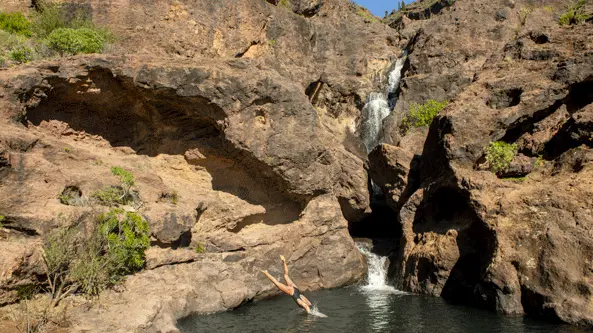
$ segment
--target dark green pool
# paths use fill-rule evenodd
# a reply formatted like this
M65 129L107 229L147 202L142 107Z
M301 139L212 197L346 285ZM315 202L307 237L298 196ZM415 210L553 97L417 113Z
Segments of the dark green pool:
M304 293L328 318L321 318L305 314L302 310L298 309L290 297L282 296L246 305L234 311L204 316L194 316L181 320L177 325L183 333L208 333L285 332L322 332L326 333L337 332L396 332L401 333L422 332L437 333L488 332L521 333L542 332L573 333L582 331L567 325L557 325L520 317L509 317L467 307L449 304L440 298L405 294L387 290L373 290L365 291L358 287L345 288L307 293Z

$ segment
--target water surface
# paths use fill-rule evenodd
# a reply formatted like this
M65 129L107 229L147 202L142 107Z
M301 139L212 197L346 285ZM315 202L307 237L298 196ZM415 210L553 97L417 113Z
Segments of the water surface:
M182 333L218 333L275 332L335 333L350 332L387 332L410 333L416 332L445 333L472 333L479 332L530 333L534 332L573 333L582 331L572 326L552 324L521 317L510 317L467 307L449 304L440 298L406 294L387 288L383 290L368 290L358 287L345 288L304 293L328 318L321 318L309 315L299 309L291 298L285 295L243 306L234 311L204 316L193 316L182 320L177 324Z

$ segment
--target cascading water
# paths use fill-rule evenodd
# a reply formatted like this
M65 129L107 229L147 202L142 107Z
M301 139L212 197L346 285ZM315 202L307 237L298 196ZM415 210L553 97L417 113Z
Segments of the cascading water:
M366 302L369 308L369 312L373 319L370 329L374 332L385 332L388 328L390 313L384 309L388 309L393 300L394 295L402 295L406 294L387 284L387 270L386 263L387 257L377 255L371 252L367 245L358 243L356 244L362 254L367 258L367 264L368 268L366 284L359 288L365 296Z
M367 152L368 153L378 144L382 126L382 121L389 115L390 111L389 104L384 94L375 92L370 94L367 102L363 109L364 118L361 124L361 136Z
M364 291L383 291L391 293L404 293L387 284L387 269L386 265L387 257L378 255L373 253L363 244L356 244L362 254L367 258L367 262L368 270L366 284L360 288Z
M388 75L388 83L385 92L374 92L369 95L367 102L363 108L362 113L362 119L360 127L360 135L366 148L366 152L369 153L376 146L380 143L383 120L388 116L395 105L397 99L396 94L401 78L401 72L408 54L404 51L402 55L397 61Z

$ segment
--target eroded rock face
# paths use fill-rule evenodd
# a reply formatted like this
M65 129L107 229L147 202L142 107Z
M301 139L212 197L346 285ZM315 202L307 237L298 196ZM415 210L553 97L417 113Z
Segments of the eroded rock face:
M590 287L592 272L590 268L593 241L590 231L593 226L591 191L592 167L591 161L593 133L589 119L593 103L593 61L590 50L578 45L592 45L591 24L562 29L551 17L538 9L528 15L517 38L501 45L502 53L496 53L490 42L478 43L478 48L490 49L485 53L478 52L484 68L474 67L473 82L467 82L463 91L456 94L455 100L437 116L430 126L419 166L414 171L407 158L389 151L413 150L405 136L399 143L400 147L376 149L370 170L377 180L392 179L381 183L384 191L391 194L393 184L398 184L401 192L406 174L418 172L421 183L405 201L396 207L402 232L397 258L392 258L391 273L397 286L406 290L440 296L451 300L510 314L525 314L559 319L566 322L591 327L593 315ZM485 169L485 149L493 140L517 144L519 153L504 172L496 175ZM417 44L409 59L413 69L415 60L412 55L428 45ZM455 15L468 9L456 3L457 9L441 16ZM510 20L508 13L499 12L493 19ZM436 61L434 57L427 57L426 62ZM486 13L494 8L484 7ZM484 29L493 28L484 23ZM440 62L448 57L438 57Z
M123 287L127 290L122 293L108 292L103 295L103 304L111 304L104 308L93 308L89 311L76 310L73 331L84 331L90 329L104 331L127 332L140 329L144 332L176 331L175 324L177 319L195 313L207 313L235 308L247 300L263 298L279 292L259 270L267 269L276 277L283 275L279 254L283 252L288 261L291 277L302 290L337 287L357 281L364 273L363 260L347 230L347 222L342 218L338 202L330 196L316 197L308 204L299 220L289 224L267 227L254 225L246 228L237 234L245 248L234 252L197 254L192 250L165 251L154 247L148 253L148 264L152 269L129 277ZM128 313L133 314L130 319L122 322L120 317Z
M41 238L59 225L69 218L107 208L87 207L92 193L107 186L119 186L118 178L110 174L110 166L121 166L135 174L138 199L135 208L149 221L153 246L147 253L147 270L129 279L124 292L108 294L110 314L98 314L103 310L73 310L73 330L130 332L141 327L147 332L173 330L177 319L190 313L219 311L235 307L247 300L273 294L277 291L258 270L263 269L278 273L280 253L289 258L293 278L303 290L335 287L352 283L361 278L365 270L362 257L349 235L342 207L365 211L365 196L357 190L365 174L360 160L345 150L336 137L324 131L318 116L301 89L272 70L262 70L260 62L245 60L215 61L206 60L200 65L182 62L172 65L167 62L94 56L61 63L48 63L3 73L3 131L0 137L6 162L1 181L0 211L7 217L3 224L12 234L30 238L34 244L1 239L0 244L16 247L1 265L3 274L0 292L2 304L15 301L17 288L24 283L44 283L37 249ZM79 203L60 202L57 197L66 190L75 188ZM136 319L124 325L119 318L125 314ZM13 120L25 116L25 127ZM169 291L162 287L176 281Z
M355 6L344 0L290 1L290 7L278 1L241 1L105 2L92 0L67 2L68 11L81 10L98 24L108 26L119 38L109 57L89 56L40 62L3 71L0 75L0 174L0 215L6 216L0 242L15 255L1 262L0 303L13 302L20 283L44 284L39 259L24 248L38 248L42 238L64 223L56 215L66 220L107 210L87 200L99 189L120 184L108 169L119 165L135 174L138 197L134 207L148 220L151 230L151 247L147 253L147 270L129 279L123 293L109 293L109 314L101 314L102 309L80 307L73 318L74 330L109 331L173 331L176 318L195 312L210 312L232 308L249 299L271 295L274 289L258 270L279 268L276 257L283 253L289 260L294 280L305 290L333 287L351 283L362 277L365 267L348 233L348 223L357 223L369 215L368 177L354 128L366 94L377 89L376 73L385 71L401 50L392 29L359 16ZM0 5L2 10L27 9L32 3L22 0ZM75 188L76 198L61 204L57 196ZM11 243L15 238L26 237L29 243ZM136 318L123 326L121 316Z
M385 144L381 144L374 149L369 155L369 161L370 167L369 174L372 180L380 187L384 190L389 204L394 210L398 211L420 184L420 179L417 179L418 174L410 174L411 170L417 171L421 159L419 155L414 155L408 151L402 148Z

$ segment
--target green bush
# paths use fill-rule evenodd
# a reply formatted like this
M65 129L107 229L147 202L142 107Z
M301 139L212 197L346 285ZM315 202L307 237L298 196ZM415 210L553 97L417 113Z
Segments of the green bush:
M123 205L127 205L135 201L132 195L132 188L135 184L135 178L132 173L120 167L111 167L111 173L120 178L121 186L108 186L96 191L91 194L91 197L99 201L100 204L108 206L114 206L119 204Z
M448 101L439 102L435 100L430 99L425 104L419 104L413 103L410 109L409 114L402 119L402 128L405 133L411 127L419 127L428 126L431 124L432 120L441 110L447 106Z
M14 34L19 34L24 36L31 37L33 33L32 28L32 24L23 14L19 12L13 13L0 13L0 29L8 32Z
M201 243L197 243L195 250L195 252L201 254L206 253L206 249L205 248Z
M139 214L132 212L125 212L121 209L112 209L109 213L100 215L100 232L103 238L107 239L107 246L111 259L115 264L113 267L116 274L121 276L142 269L145 263L145 257L144 253L150 244L148 223Z
M53 31L59 28L64 28L68 26L65 16L60 10L60 4L50 4L42 2L39 6L37 11L33 17L33 31L35 35L39 38L45 38Z
M74 240L74 234L72 229L61 229L53 231L44 242L42 257L50 295L52 299L52 302L55 306L61 300L76 289L76 285L73 284L69 271L76 254L78 253L77 248L77 244Z
M86 54L91 53L98 53L102 51L107 40L107 37L102 33L96 30L88 28L80 28L76 29L68 28L57 28L48 35L47 39L49 47L63 55L65 54L74 55L82 53Z
M505 170L509 165L513 159L517 154L517 144L511 144L501 141L496 142L491 142L486 150L486 160L488 163L491 171L498 173Z
M3 228L4 226L2 222L5 220L5 216L1 215L0 216L0 228Z
M120 167L111 167L111 173L116 176L120 178L121 185L124 193L123 192L122 200L126 201L133 201L131 194L131 190L135 183L135 178L131 172L124 169Z
M131 201L130 198L126 197L124 191L121 187L117 186L107 186L102 189L94 191L91 195L91 197L97 200L101 205L110 206L115 206L119 204L126 205Z
M568 10L568 11L560 16L559 21L560 24L563 25L580 24L592 18L592 15L585 13L583 9L587 2L587 0L577 0Z
M23 44L15 47L10 50L8 54L9 54L10 59L11 59L19 63L26 63L32 60L34 55L34 50L28 46Z
M38 7L37 11L33 17L33 22L32 29L34 33L38 38L42 39L47 37L55 30L62 28L70 28L74 29L83 28L89 28L95 30L99 30L90 19L82 11L78 11L71 14L58 3L52 3L41 1Z
M125 275L141 270L145 263L145 251L150 245L148 224L139 214L132 212L125 213L122 209L112 209L107 213L99 215L90 231L82 225L72 227L68 229L59 229L50 234L43 247L43 260L47 276L47 280L54 305L70 293L75 292L93 296L97 295L103 290L121 282Z
M97 27L82 10L73 12L69 8L43 0L38 0L36 7L37 11L33 14L30 22L22 13L0 13L0 66L4 66L7 58L19 63L25 63L37 58L45 58L55 56L57 52L61 55L73 55L83 53L93 53L102 52L107 44L114 41L113 35L106 29Z
M0 56L8 58L19 63L25 63L29 61L33 60L35 53L29 42L27 38L22 35L12 34L5 31L0 30Z
M129 191L131 187L135 185L135 178L131 172L124 169L120 167L112 167L110 170L113 175L121 177L120 178L120 180L125 189Z

